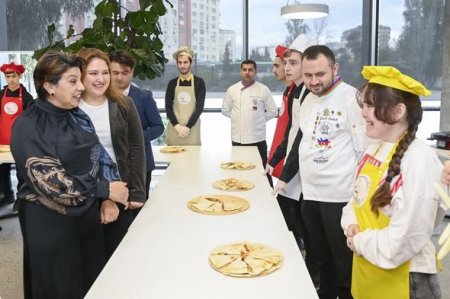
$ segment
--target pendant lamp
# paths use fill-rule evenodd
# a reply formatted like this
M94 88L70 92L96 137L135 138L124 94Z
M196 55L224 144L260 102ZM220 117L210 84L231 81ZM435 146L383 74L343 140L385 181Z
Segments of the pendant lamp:
M325 4L302 4L298 3L289 5L289 3L281 8L281 16L290 19L310 19L321 18L327 16L329 12L329 7Z

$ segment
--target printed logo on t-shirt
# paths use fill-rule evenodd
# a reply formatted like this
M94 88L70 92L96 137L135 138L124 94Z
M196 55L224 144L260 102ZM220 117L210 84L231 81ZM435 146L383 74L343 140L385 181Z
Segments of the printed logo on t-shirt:
M315 119L312 138L314 145L318 150L315 155L313 159L314 162L322 164L329 162L329 156L327 152L332 146L332 141L334 137L336 131L342 129L341 124L344 121L343 118L342 112L329 108L325 108L321 111L318 111Z
M316 148L320 149L316 152L316 156L313 159L314 162L322 164L327 163L329 160L329 156L328 158L327 152L331 147L331 142L329 139L325 138L319 138L318 140L317 138Z

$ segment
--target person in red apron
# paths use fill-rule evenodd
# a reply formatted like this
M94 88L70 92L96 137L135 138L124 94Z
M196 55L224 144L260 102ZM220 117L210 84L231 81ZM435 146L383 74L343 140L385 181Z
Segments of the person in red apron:
M20 79L25 70L24 66L13 62L8 64L4 64L0 67L0 71L4 73L7 84L0 92L0 145L10 145L11 131L13 124L16 119L22 112L25 109L33 103L33 98L22 84L20 84ZM10 177L11 167L11 163L0 164L0 192L2 192L4 197L0 202L0 207L11 203L15 201L15 198ZM19 180L18 190L22 183L21 180Z
M299 171L298 154L298 148L300 140L299 133L299 113L301 104L309 92L303 82L301 62L303 52L310 46L314 44L310 38L303 34L300 34L284 53L283 60L286 79L292 82L287 95L287 101L288 121L286 131L280 144L272 157L268 162L266 169L271 167L275 170L277 161L285 161L285 162L274 190L274 194L278 193L277 199L288 228L293 234L300 249L306 252L305 263L315 286L319 286L319 269L318 264L315 260L310 245L301 213L302 196L301 193L301 183ZM292 157L293 153L297 153L297 157L296 161L287 159L287 157Z
M200 116L203 111L206 93L205 83L203 79L192 74L191 70L194 53L192 49L188 47L182 47L172 55L177 64L177 67L180 73L179 77L172 79L167 86L165 97L165 105L167 116L169 120L166 131L166 141L167 145L201 145Z
M419 96L427 96L431 94L421 83L390 66L364 66L362 73L368 83L360 89L358 101L362 107L362 115L366 121L366 136L377 141L370 145L359 161L356 171L353 198L344 208L341 224L347 239L347 246L354 252L353 261L351 290L354 298L415 299L426 299L441 298L440 288L437 276L438 265L431 237L434 229L442 220L444 212L439 205L439 197L435 192L434 184L439 182L443 167L435 151L423 141L416 138L416 134L423 112Z
M286 87L283 93L282 103L280 108L274 135L269 153L268 161L270 161L278 147L282 143L288 124L289 120L288 107L288 98L291 93L294 86L294 83L287 80L285 75L283 61L283 55L287 48L283 46L279 45L275 48L276 56L273 63L273 67L272 71L277 81L282 82ZM271 175L278 178L280 175L283 167L283 163L284 159L282 159L273 167ZM268 172L269 163L266 166L266 172Z

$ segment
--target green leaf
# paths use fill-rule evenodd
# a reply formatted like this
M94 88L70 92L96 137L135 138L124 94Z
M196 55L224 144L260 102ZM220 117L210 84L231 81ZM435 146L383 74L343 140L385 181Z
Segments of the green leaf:
M154 44L154 46L155 50L159 51L163 49L163 45L162 41L158 38L156 38Z
M99 2L95 8L94 13L97 17L102 14L102 12L104 8L104 7L109 0L104 0L100 2Z
M130 26L134 28L139 29L145 25L145 16L142 11L138 11L134 12L131 12L127 14L127 20Z
M154 1L152 0L139 0L140 8L142 10L144 10L151 6Z
M75 31L74 30L73 25L69 25L69 28L67 32L66 38L68 39L72 37Z
M77 41L73 43L67 47L66 46L66 51L72 53L77 53L82 47L83 49L83 45L78 41Z
M104 27L103 24L103 18L101 17L97 17L93 22L93 29L98 31L102 31Z
M157 12L159 16L164 16L167 10L162 1L161 0L159 1L155 1L157 2L153 5L152 9L154 8L156 12Z
M54 36L55 30L55 25L54 23L50 25L47 28L47 34L49 45L52 45L53 43Z
M56 24L51 24L48 28L48 37L50 45L41 49L37 49L32 56L36 59L40 58L44 53L50 50L63 50L75 53L83 47L94 47L109 53L111 51L118 49L123 49L129 51L136 60L135 75L143 80L146 78L153 79L158 76L162 76L164 72L164 65L167 61L162 50L164 45L159 37L162 33L159 23L159 14L166 9L163 4L163 0L140 0L141 7L139 11L133 12L127 12L123 19L118 14L120 10L119 1L115 0L103 0L97 4L95 11L95 19L91 28L86 28L79 34L80 38L76 41L66 47L65 42L68 38L73 37L75 32L72 26L70 26L65 39L58 41L54 41L56 29Z
M32 58L36 60L39 60L42 56L44 54L50 49L50 47L46 47L35 51L33 54Z
M83 37L82 41L83 45L92 45L90 46L97 44L97 42L101 40L101 36L99 36L95 33L97 32L92 32L92 34L84 36Z
M99 11L99 15L105 17L111 16L117 11L115 6L117 6L117 4L112 3L115 1L106 1L108 2L104 3Z

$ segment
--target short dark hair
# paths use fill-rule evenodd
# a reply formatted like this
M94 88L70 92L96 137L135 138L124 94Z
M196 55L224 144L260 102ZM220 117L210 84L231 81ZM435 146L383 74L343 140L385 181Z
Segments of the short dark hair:
M304 51L304 52L302 56L302 61L305 60L316 60L320 54L324 55L329 61L330 62L330 66L334 66L336 62L334 54L330 48L324 45L314 45L309 47Z
M255 70L257 69L257 65L255 61L251 59L247 59L243 61L242 60L240 68L242 69L243 65L246 64L252 64L254 66Z
M302 53L299 51L295 49L288 49L283 53L283 57L281 58L286 58L290 57L293 53L297 53L300 54L301 58L302 57Z
M112 51L109 55L110 62L115 62L121 65L122 65L132 68L130 69L134 69L136 62L132 55L128 52L124 50L114 50L116 51Z
M40 99L47 100L49 94L44 87L44 83L48 82L55 85L59 82L63 74L71 68L75 67L80 69L80 72L82 72L85 64L84 59L75 55L63 52L49 51L42 56L39 60L37 64L33 73L33 77L36 91L38 96Z

